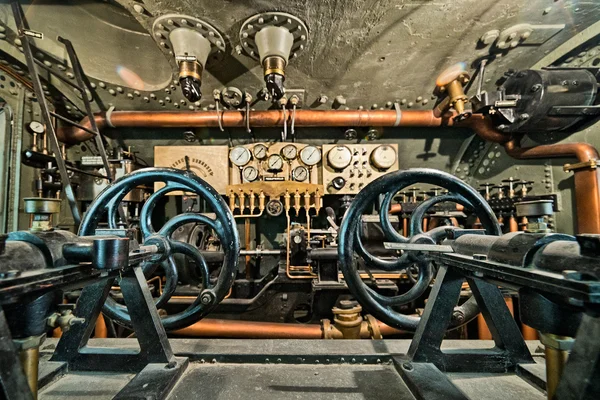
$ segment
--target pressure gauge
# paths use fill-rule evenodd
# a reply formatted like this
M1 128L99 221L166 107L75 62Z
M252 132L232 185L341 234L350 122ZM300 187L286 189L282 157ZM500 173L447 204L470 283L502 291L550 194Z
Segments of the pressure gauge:
M255 167L251 166L247 166L243 169L242 173L244 180L248 182L252 182L255 181L258 177L258 171Z
M294 181L303 182L307 180L309 175L308 169L306 167L302 166L298 166L292 170L292 178Z
M237 166L241 167L245 165L250 161L252 156L249 150L242 146L235 146L230 152L229 158L232 163Z
M310 145L303 148L300 152L300 158L305 165L309 166L313 166L317 164L317 163L321 161L321 153L320 149L314 146Z
M371 162L374 167L381 170L385 170L391 168L395 163L397 159L396 151L392 146L386 145L381 145L375 148L371 154Z
M265 159L267 156L268 152L268 148L263 144L258 144L254 146L253 150L253 154L256 159L261 160Z
M273 154L268 157L267 162L267 166L269 170L274 171L281 171L283 168L284 162L281 156L277 154Z
M290 161L296 158L297 156L297 148L293 145L287 145L281 149L281 154L286 160Z
M328 152L327 156L327 160L330 166L335 169L341 170L349 166L352 160L352 153L350 149L346 146L335 146Z
M44 125L41 123L37 121L31 121L29 124L29 128L32 133L41 134L43 134L45 130Z

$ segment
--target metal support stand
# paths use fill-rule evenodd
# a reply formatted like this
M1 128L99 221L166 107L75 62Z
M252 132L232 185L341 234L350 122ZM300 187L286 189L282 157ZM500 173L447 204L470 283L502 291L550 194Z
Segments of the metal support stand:
M414 393L423 398L431 399L440 398L467 399L465 395L456 388L443 372L505 372L515 369L518 364L535 363L523 339L518 326L511 314L498 287L479 279L467 278L455 269L443 265L439 271L427 303L420 323L413 339L406 358L395 358L396 367ZM495 344L495 348L447 352L441 350L441 345L451 320L453 310L458 301L462 284L466 278L492 334Z
M114 278L105 278L94 284L84 287L73 314L81 318L85 318L85 322L71 327L61 338L51 361L62 361L67 363L70 370L137 372L137 376L114 398L164 398L188 365L188 358L176 358L173 353L148 287L141 267L137 266L125 272L122 277L120 283L123 298L130 314L133 327L141 350L114 349L109 351L87 347L88 340L94 329L97 318L108 295Z

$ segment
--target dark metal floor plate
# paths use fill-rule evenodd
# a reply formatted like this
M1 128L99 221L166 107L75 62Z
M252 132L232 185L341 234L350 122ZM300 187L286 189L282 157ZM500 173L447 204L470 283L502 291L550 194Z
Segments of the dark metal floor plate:
M246 340L172 339L171 344L176 355L190 357L190 364L175 386L168 398L172 400L199 398L204 400L245 399L374 399L381 400L390 399L401 400L414 398L391 363L392 355L405 354L409 344L409 340L385 340L379 341L357 340ZM70 372L45 386L40 393L39 400L47 400L79 398L94 399L111 399L133 378L133 374ZM509 398L530 399L545 399L543 393L515 374L455 374L447 374L452 382L471 399L505 400ZM478 348L491 347L492 341L453 341L444 342L444 348ZM102 340L91 340L90 346L136 348L135 340ZM43 360L55 348L56 340L49 339L42 347ZM528 342L529 349L534 353L539 342Z

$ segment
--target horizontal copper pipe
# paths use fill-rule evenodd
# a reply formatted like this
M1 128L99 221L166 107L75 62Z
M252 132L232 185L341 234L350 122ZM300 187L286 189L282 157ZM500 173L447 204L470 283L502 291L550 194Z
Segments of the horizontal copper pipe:
M540 145L533 147L520 147L518 139L514 139L504 144L507 154L518 159L552 158L555 157L572 157L577 158L579 162L585 162L599 158L598 151L591 145L587 143L569 143L545 145Z
M577 229L578 233L600 234L600 179L599 170L595 168L588 168L584 167L579 169L574 170L575 193L577 220ZM511 156L518 159L552 158L557 157L572 157L583 163L600 158L598 152L594 147L587 143L568 143L545 145L524 148L520 147L518 138L505 143L506 152Z
M99 130L109 127L120 128L128 127L145 128L176 128L219 127L219 118L223 127L245 128L247 123L254 128L283 126L285 121L291 125L292 113L288 111L284 114L282 110L269 110L253 111L249 113L249 121L247 121L245 112L236 110L220 111L182 111L176 112L120 111L112 112L109 117L104 113L95 115L95 120ZM296 110L294 118L294 127L430 127L453 126L452 112L438 117L433 110L402 110L400 115L394 110ZM472 129L486 140L492 140L500 142L507 141L508 137L493 128L491 121L481 115L476 115L460 125ZM60 141L68 143L77 143L90 139L93 135L81 128L68 126L59 129L57 133ZM79 125L91 129L90 123L86 116Z
M321 325L317 324L298 324L232 320L208 319L203 319L186 328L171 332L178 335L193 337L245 338L260 339L319 339L323 337L323 330ZM390 335L399 334L404 332L380 322L379 327L381 333L384 337Z
M196 337L242 338L263 339L320 339L323 335L321 325L315 324L295 324L232 320L210 319L203 319L190 326L171 332L178 335Z

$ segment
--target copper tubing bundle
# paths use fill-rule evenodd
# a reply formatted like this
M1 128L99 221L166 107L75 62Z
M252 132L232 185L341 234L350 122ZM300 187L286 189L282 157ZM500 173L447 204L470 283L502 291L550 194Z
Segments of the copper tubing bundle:
M251 127L282 127L285 123L291 124L294 117L294 127L430 127L453 126L452 112L440 116L432 110L405 110L399 111L389 110L297 110L294 114L280 110L252 111L248 113L237 110L215 111L182 111L176 112L116 111L109 113L96 114L95 118L98 129L134 127L139 128L182 128L219 127L219 120L222 127L237 128L246 128L247 124ZM501 141L508 141L509 137L493 129L491 122L483 116L475 116L461 123L460 127L471 128L486 140ZM68 143L78 143L92 138L92 134L81 128L68 126L59 129L57 133L60 141ZM91 129L90 123L86 116L79 124L83 127Z
M317 324L302 324L280 323L214 319L203 319L190 326L171 333L178 335L192 337L246 338L261 339L319 339L323 338L323 329L321 325ZM378 322L381 334L385 337L390 335L404 333L381 322Z

